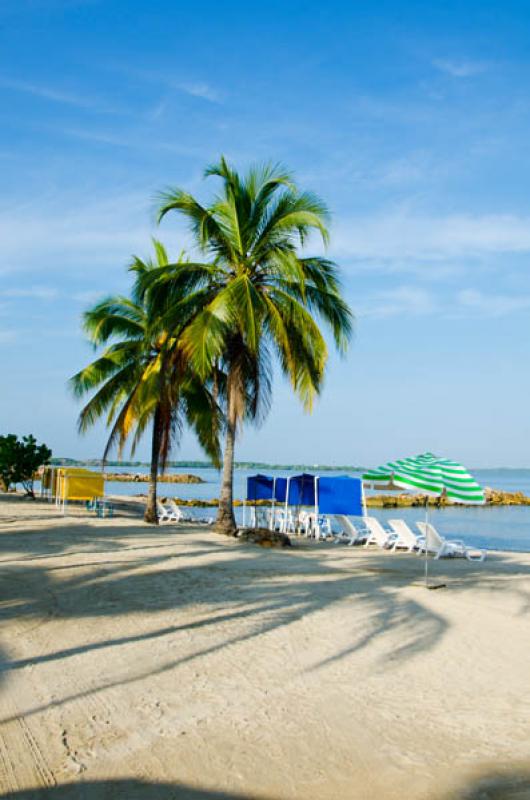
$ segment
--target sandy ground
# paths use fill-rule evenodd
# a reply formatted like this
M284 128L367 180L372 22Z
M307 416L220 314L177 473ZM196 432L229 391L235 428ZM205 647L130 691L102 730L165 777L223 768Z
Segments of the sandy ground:
M530 796L530 555L493 554L484 564L450 561L431 563L435 583L444 580L448 587L430 592L421 585L419 558L324 544L273 551L231 541L202 528L167 526L152 530L132 516L99 521L78 510L63 520L51 506L0 497L0 789L1 797L102 800L271 798L421 800L520 800Z

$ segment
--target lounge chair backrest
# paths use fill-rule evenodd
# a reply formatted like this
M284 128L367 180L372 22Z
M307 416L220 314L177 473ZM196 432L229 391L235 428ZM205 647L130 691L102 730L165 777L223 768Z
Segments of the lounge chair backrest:
M425 537L428 550L437 550L443 546L444 541L432 524L423 522L417 522L417 526L421 532Z
M367 516L363 519L370 532L380 546L384 546L388 540L389 536L381 524L376 518Z
M342 527L344 531L355 539L360 535L357 529L350 519L345 515L335 515L335 518Z
M397 533L403 543L410 546L417 546L417 537L404 520L400 519L396 519L394 520L388 520L388 523L395 533Z

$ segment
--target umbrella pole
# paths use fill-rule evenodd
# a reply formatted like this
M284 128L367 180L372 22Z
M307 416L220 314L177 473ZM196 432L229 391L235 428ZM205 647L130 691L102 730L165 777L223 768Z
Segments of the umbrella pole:
M429 515L428 498L428 494L425 501L425 522L426 526L425 537L425 549L424 572L425 586L429 589L428 576L428 535Z

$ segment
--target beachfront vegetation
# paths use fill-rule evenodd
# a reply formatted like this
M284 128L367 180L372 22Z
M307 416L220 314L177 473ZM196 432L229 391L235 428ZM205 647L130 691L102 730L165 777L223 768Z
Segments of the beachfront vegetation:
M166 298L145 288L145 278L151 271L168 268L167 252L160 242L155 241L155 260L144 261L136 257L130 268L137 280L131 297L113 296L102 300L84 314L84 329L93 345L105 347L103 353L71 379L71 385L76 396L94 393L79 415L79 430L84 432L104 416L111 429L103 457L104 461L112 447L117 444L119 454L132 436L132 453L147 428L151 424L151 458L149 491L144 520L151 523L158 522L156 498L158 472L165 467L170 452L185 424L193 429L206 453L215 464L219 463L219 428L217 407L209 379L200 379L191 367L191 362L178 342L180 330L173 317L173 327L170 336L163 323L168 310Z
M33 487L35 475L39 467L48 463L53 452L44 444L37 444L36 438L32 435L23 436L20 440L15 434L0 436L0 487L5 491L9 491L10 487L20 483L23 487L27 496L34 498L34 491Z
M235 440L245 422L260 423L270 407L272 367L275 359L306 410L310 411L323 383L328 356L327 332L340 354L345 352L352 329L352 313L342 297L337 265L324 257L302 255L301 250L312 233L328 243L328 210L315 194L300 190L289 173L279 166L268 165L252 168L242 177L223 160L206 169L205 176L220 179L222 189L206 206L180 188L164 192L159 210L159 222L170 212L177 212L189 222L199 259L170 262L163 246L155 241L156 261L134 260L131 268L136 279L131 297L107 297L84 314L84 328L93 344L106 350L70 381L77 396L95 392L80 414L79 428L84 431L105 415L111 430L103 459L115 443L120 451L131 436L133 452L149 423L152 427L151 482L145 520L156 523L156 480L160 466L166 466L172 443L184 423L194 429L207 456L217 465L220 458L219 436L224 432L225 440L217 530L230 534L237 532L233 510L233 479Z
M291 175L281 167L269 165L253 168L242 177L221 158L220 162L206 169L205 174L221 180L221 190L208 205L202 205L194 196L179 188L163 193L158 219L173 211L187 218L198 251L206 260L160 267L145 275L145 284L156 297L175 298L168 306L167 328L171 333L171 346L183 351L202 380L215 379L219 373L227 377L219 398L224 410L225 436L222 482L216 529L230 534L237 531L233 511L233 472L236 435L245 421L258 422L265 416L271 401L271 370L274 356L306 409L311 410L315 397L321 390L328 354L328 347L319 323L324 323L340 353L345 352L352 327L352 315L341 295L337 266L326 258L302 256L299 251L312 233L328 242L328 209L316 195L299 190ZM182 328L183 316L190 321Z

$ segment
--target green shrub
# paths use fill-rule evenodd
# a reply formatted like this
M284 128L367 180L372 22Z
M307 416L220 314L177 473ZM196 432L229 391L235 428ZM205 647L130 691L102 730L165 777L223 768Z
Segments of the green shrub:
M11 486L21 483L28 496L34 497L33 483L35 474L39 467L48 463L53 452L44 444L38 445L34 435L23 436L20 440L15 434L0 436L0 486L7 492Z

